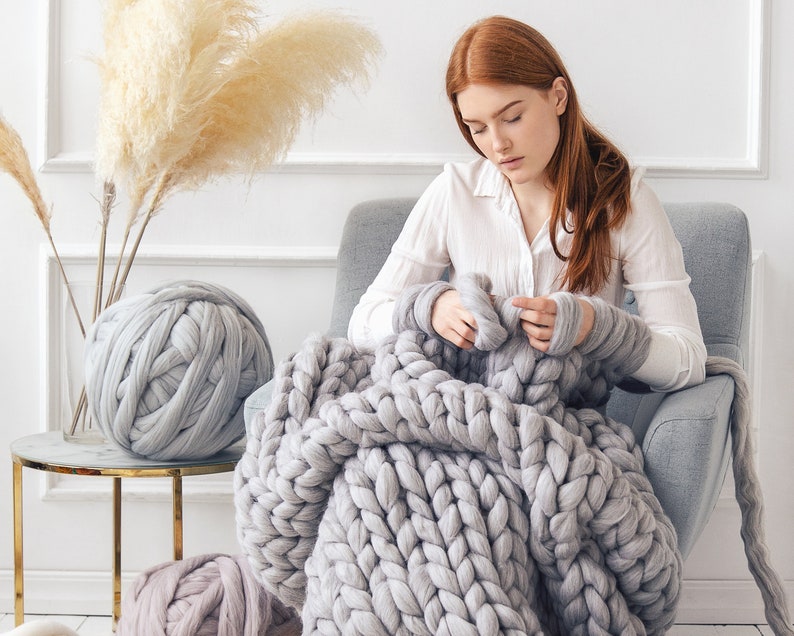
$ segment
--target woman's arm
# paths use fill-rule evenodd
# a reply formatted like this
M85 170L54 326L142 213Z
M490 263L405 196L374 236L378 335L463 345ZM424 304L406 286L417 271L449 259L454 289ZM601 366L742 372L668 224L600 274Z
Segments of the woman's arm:
M652 334L650 352L644 364L633 374L634 378L646 383L654 390L671 391L701 383L705 378L706 349L703 341L695 302L689 287L690 279L685 270L682 251L658 197L641 179L637 178L632 189L631 211L624 225L619 231L619 251L625 287L635 295L639 314L650 327Z
M413 285L438 280L449 265L447 245L448 201L447 180L443 172L430 185L420 198L410 214L384 265L353 311L348 329L348 337L357 347L371 350L383 338L393 333L392 323L395 301L402 291Z
M695 303L689 288L690 279L685 270L681 248L660 202L651 189L637 178L632 189L632 210L623 226L617 232L612 248L619 259L624 287L634 293L640 316L649 327L651 333L648 357L631 376L658 391L670 391L701 383L705 376L706 351L702 338ZM593 328L594 316L592 304L583 296L577 297L580 308L577 324L562 324L558 319L557 297L553 294L534 298L518 297L513 299L513 305L521 308L521 325L533 347L541 351L549 351L555 341L569 342L571 346L582 344ZM612 288L606 295L614 293Z

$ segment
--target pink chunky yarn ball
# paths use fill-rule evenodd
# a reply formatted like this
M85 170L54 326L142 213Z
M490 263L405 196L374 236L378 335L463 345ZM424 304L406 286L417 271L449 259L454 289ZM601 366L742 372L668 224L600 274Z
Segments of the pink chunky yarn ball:
M285 606L259 583L243 555L208 554L161 564L146 571L137 577L124 597L116 636L168 636L180 634L195 636L299 636L302 630L300 619L294 609Z

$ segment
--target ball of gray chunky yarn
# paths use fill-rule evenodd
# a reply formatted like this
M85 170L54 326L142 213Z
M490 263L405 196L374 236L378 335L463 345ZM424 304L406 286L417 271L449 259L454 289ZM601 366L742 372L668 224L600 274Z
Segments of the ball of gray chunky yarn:
M179 281L117 302L102 312L87 334L85 350L86 393L89 409L107 440L127 453L161 461L205 459L226 448L244 435L243 404L246 397L272 377L273 360L265 330L250 306L236 294L220 286L196 281Z

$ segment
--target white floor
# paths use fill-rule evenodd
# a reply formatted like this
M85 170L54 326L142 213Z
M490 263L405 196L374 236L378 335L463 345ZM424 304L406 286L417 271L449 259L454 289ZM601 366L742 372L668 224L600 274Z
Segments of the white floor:
M772 630L766 625L677 625L668 632L668 636L774 636ZM72 616L26 616L26 622L41 619L49 619L63 624L78 632L79 636L112 636L111 620L109 616L92 616L88 617ZM14 627L14 616L10 614L0 615L0 635L9 633Z

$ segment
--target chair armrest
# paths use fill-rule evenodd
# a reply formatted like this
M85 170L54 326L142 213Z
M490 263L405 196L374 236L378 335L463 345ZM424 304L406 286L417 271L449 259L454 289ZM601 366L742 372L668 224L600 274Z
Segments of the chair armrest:
M272 399L274 380L272 379L252 393L244 402L244 417L246 436L250 433L250 427L254 417L259 411L265 410L270 403Z
M730 453L730 415L734 392L733 379L727 375L708 376L703 384L669 394L664 398L651 421L642 443L646 473L664 510L671 519L678 533L679 546L684 557L688 555L713 510L723 483Z

